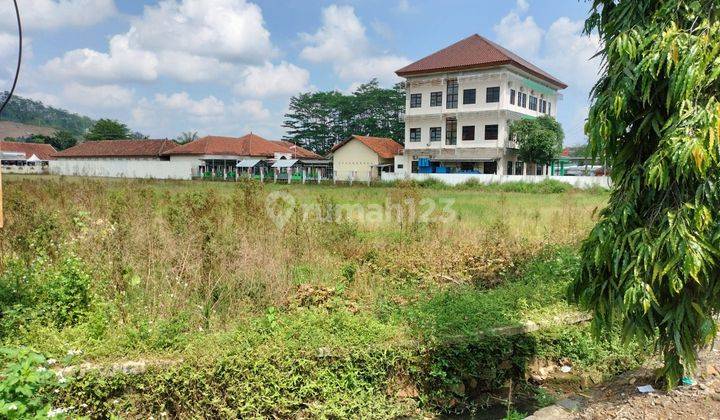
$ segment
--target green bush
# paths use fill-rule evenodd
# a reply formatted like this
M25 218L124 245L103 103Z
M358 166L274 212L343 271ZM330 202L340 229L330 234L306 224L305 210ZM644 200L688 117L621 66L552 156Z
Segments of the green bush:
M59 412L51 412L50 396L60 386L54 372L47 368L48 363L43 356L26 348L4 348L0 350L3 367L0 377L0 415L7 419L27 419L31 418L40 419L46 418Z
M53 262L45 257L39 257L28 264L18 259L12 259L6 263L6 269L0 276L0 304L3 309L0 325L3 336L12 335L18 327L34 320L42 321L60 328L77 324L86 314L91 304L90 285L90 278L80 260L74 257L69 257Z

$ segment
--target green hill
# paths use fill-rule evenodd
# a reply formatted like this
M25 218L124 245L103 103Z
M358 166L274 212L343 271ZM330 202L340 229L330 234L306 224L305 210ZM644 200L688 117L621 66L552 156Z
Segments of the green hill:
M10 121L31 125L56 128L70 132L76 135L82 135L90 127L94 124L94 120L88 117L79 115L68 111L44 105L42 102L20 97L14 95L3 112L1 120ZM8 92L2 92L0 95L0 100L4 100Z

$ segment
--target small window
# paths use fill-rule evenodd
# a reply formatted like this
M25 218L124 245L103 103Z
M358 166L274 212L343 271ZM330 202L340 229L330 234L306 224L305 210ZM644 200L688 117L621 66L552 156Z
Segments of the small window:
M465 141L470 141L475 140L475 126L463 126L462 129L462 140Z
M507 164L507 175L513 175L514 173L513 163L512 161L508 161Z
M456 145L457 137L457 120L453 118L448 118L446 122L446 145Z
M543 175L543 165L539 164L536 164L536 175Z
M550 115L552 114L552 106L551 102L549 102L547 103L548 107L547 114Z
M499 127L496 123L495 125L486 125L485 128L485 140L498 140L499 134Z
M448 80L447 85L447 91L446 108L451 109L456 109L458 106L458 90L459 88L457 80Z
M521 93L520 95L522 100L520 104L521 107L526 108L527 106L527 94L525 93Z
M486 102L489 103L495 103L500 102L500 87L488 87L486 93Z
M410 131L410 142L420 142L421 140L421 129L419 128L411 128Z
M397 164L397 169L403 169L404 165L402 164Z
M442 133L441 127L431 127L430 130L430 140L431 142L440 141L441 139L441 131Z
M535 111L537 111L538 105L538 98L534 96L530 96L529 105L529 109Z
M421 107L422 99L422 95L418 93L419 94L411 94L410 97L410 108L419 108Z
M516 97L516 91L512 89L510 91L510 103L511 105L515 105Z
M475 104L476 102L476 89L465 89L463 92L463 104Z
M430 101L430 105L431 107L442 106L442 101L443 93L441 92L431 92Z
M524 163L521 161L517 161L515 164L515 175L523 175L524 167Z
M541 112L543 113L547 113L547 102L544 100L542 100L541 103Z

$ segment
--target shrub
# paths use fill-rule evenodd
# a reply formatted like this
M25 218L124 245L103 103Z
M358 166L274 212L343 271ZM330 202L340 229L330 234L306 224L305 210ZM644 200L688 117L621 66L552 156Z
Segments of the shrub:
M0 323L3 336L12 334L18 326L33 320L42 321L60 328L77 324L85 315L91 303L90 288L90 278L80 260L75 257L67 257L55 263L45 257L40 257L28 264L18 259L12 259L6 266L6 270L0 276L0 303L4 309Z
M56 413L51 413L50 397L52 391L60 386L54 372L46 368L47 362L43 356L26 348L1 348L3 368L0 377L0 415L7 419L22 419L35 418L40 419Z

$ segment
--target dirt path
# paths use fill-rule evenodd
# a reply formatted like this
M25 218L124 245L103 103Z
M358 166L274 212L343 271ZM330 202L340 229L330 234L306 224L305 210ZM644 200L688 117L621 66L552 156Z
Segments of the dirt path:
M695 378L696 384L683 386L669 392L658 390L648 393L641 393L637 387L650 384L657 388L653 381L652 366L623 375L610 382L591 389L582 395L576 395L537 412L529 418L537 419L720 419L720 353L717 342L714 350L703 351Z

